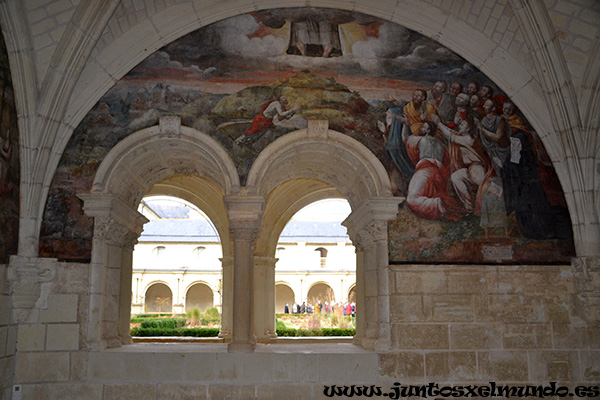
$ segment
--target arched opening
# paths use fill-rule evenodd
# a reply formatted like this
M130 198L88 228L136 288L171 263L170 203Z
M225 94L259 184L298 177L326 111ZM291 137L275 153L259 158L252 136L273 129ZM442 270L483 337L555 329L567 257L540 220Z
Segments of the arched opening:
M190 278L189 272L199 268L193 250L206 242L206 237L196 237L191 241L183 243L179 240L162 240L161 230L154 232L158 236L141 238L142 231L149 236L151 221L156 217L146 213L144 208L137 210L143 199L155 196L171 196L187 202L203 212L213 224L209 231L210 236L222 238L224 232L229 232L229 222L223 196L239 191L239 178L231 159L221 145L207 135L193 129L180 126L178 117L163 117L159 125L144 129L130 135L121 141L107 154L96 173L91 192L77 195L83 200L86 215L94 218L94 244L92 252L91 290L93 299L90 303L87 338L91 348L102 349L131 343L130 322L132 302L145 305L139 290L147 286L148 279L167 283L171 287L172 309L177 313L183 313L185 288L198 278ZM208 282L222 294L218 300L222 306L220 337L230 337L232 331L233 275L232 246L229 235L225 235L225 244L213 246L218 252L214 259L219 262L212 267L219 277L215 283ZM148 264L137 271L139 275L133 276L133 248L139 238L139 243L148 243L150 249L163 245L169 254L169 268L160 268L155 264ZM180 260L171 260L171 252L185 247ZM181 231L171 229L166 232L173 238ZM173 264L179 269L175 272L169 271ZM107 312L118 308L118 313ZM160 276L151 279L151 273ZM200 268L209 268L204 263Z
M276 299L275 301L276 313L284 313L286 304L288 306L288 312L291 312L291 309L295 301L295 297L294 292L291 287L286 284L281 283L275 285L275 295Z
M353 285L348 292L348 302L351 303L356 303L356 285Z
M198 308L202 312L211 307L214 306L214 294L211 288L207 284L203 283L196 283L191 286L188 290L185 297L185 310L186 312L194 308Z
M315 283L309 290L307 295L307 299L308 303L312 305L321 304L325 304L325 302L331 303L336 301L335 294L333 290L329 284L325 283Z
M172 313L173 297L172 291L165 283L154 283L146 291L144 298L145 298L145 309L146 313Z
M182 314L195 307L203 311L215 304L221 306L221 298L215 299L213 291L210 287L219 287L223 277L221 265L222 249L218 232L208 216L192 203L177 197L160 195L143 197L137 210L149 220L145 227L134 248L132 289L133 291L132 314L139 313L140 307L136 306L135 300L139 295L137 291L139 287L143 287L150 281L159 279L167 282L173 289L173 314ZM208 283L191 286L200 279Z

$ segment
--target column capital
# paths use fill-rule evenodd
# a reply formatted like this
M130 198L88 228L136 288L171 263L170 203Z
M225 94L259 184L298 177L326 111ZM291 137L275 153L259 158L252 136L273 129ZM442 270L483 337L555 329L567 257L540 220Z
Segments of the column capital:
M367 199L354 210L342 223L348 230L349 235L353 240L361 230L366 229L370 231L378 238L377 231L382 231L382 227L387 227L387 221L394 219L398 212L398 206L404 199L400 197L376 197Z
M48 292L43 293L41 289L42 284L52 281L56 275L57 259L51 258L28 257L12 255L10 259L8 270L8 279L13 302L14 309L31 309L35 307L46 307ZM17 322L21 322L22 318L28 319L27 315L16 316Z
M223 197L224 199L230 226L230 232L234 240L242 240L251 241L255 240L261 223L264 210L265 199L261 196L232 195Z
M96 222L100 218L110 218L130 231L139 237L143 229L143 225L148 222L148 219L127 204L116 195L112 194L96 193L84 193L76 195L84 202L83 210L87 216L94 217Z
M591 256L589 257L574 257L571 261L572 266L575 275L578 279L581 293L590 292L596 293L600 292L600 256Z

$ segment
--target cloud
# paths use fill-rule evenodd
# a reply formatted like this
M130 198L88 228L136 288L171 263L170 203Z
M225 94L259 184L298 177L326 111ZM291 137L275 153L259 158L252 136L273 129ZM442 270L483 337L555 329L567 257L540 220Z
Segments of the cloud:
M161 68L170 68L188 72L188 77L193 77L203 79L208 79L217 72L216 67L210 67L203 70L196 65L191 65L184 68L182 62L171 60L170 55L163 51L157 51L145 59L141 65L142 67Z
M259 23L250 15L244 15L220 21L215 26L219 31L221 41L220 46L227 53L233 55L238 55L244 57L272 57L277 56L285 52L288 45L288 41L281 37L270 35L262 37L254 37L249 40L248 36L256 32L259 27Z

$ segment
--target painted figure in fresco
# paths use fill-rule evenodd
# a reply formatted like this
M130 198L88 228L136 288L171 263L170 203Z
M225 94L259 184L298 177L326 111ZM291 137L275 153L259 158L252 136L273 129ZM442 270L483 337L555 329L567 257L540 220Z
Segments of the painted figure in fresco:
M481 100L482 107L487 100L492 100L496 106L496 110L497 114L502 115L502 110L503 104L508 100L506 96L502 95L503 94L494 95L494 89L489 85L483 85L479 93L479 96Z
M10 162L12 151L12 144L10 135L10 131L6 130L6 140L0 134L0 195L8 193L12 190L13 184L9 180L10 176L9 175Z
M453 117L452 122L446 124L449 128L453 129L457 127L464 121L468 120L471 122L473 122L475 118L479 118L479 114L471 109L469 106L469 97L466 93L461 93L456 96L455 101L456 111Z
M459 82L453 82L450 87L450 93L455 99L459 94L463 93L463 85Z
M506 236L509 235L505 202L503 170L510 155L510 127L507 121L501 116L496 114L496 107L493 100L489 99L484 102L483 107L486 114L481 120L475 118L475 123L479 132L479 138L488 155L491 160L491 165L494 171L494 175L490 179L490 183L482 198L480 225L486 230L486 238L489 231L498 228L503 228Z
M297 51L304 56L320 56L326 58L332 56L338 56L342 55L338 26L324 19L308 19L300 21L291 22L290 43L290 50L287 52L293 54Z
M496 107L492 99L487 99L483 105L483 108L486 114L481 120L475 118L475 123L480 133L480 139L489 156L492 161L492 165L495 171L497 176L501 176L501 171L506 162L510 152L510 126L504 118L496 113Z
M454 100L450 95L446 93L447 89L447 84L443 81L437 81L429 92L427 92L427 102L435 108L438 114L444 123L452 121L454 117L455 108L454 107Z
M280 125L283 120L291 118L302 106L297 105L291 109L287 110L288 102L286 96L281 96L277 99L272 99L263 104L258 115L254 119L250 127L239 137L235 141L236 144L244 144L249 142L262 134L268 129Z
M466 117L458 123L458 131L451 129L443 124L437 116L433 116L438 128L442 133L448 144L448 151L450 159L452 173L450 179L455 191L467 214L481 215L481 205L482 197L489 181L492 171L489 158L475 133L473 124L474 118ZM468 95L464 94L463 100L468 99Z
M467 85L467 91L466 93L471 97L474 95L478 95L480 88L479 82L473 81Z
M405 115L400 119L403 123L409 126L410 130L410 134L417 136L421 134L421 129L423 126L425 121L431 121L431 114L437 114L436 109L430 104L426 102L428 96L426 91L421 89L416 89L413 93L412 101L407 104L403 110Z
M480 119L484 117L485 116L485 112L482 106L482 104L480 98L477 94L475 94L470 96L470 103L469 108L478 114Z
M515 114L515 106L510 102L506 102L503 107L503 114L511 130L510 140L511 144L510 156L503 170L503 184L505 188L505 196L506 208L508 213L514 212L519 229L524 236L536 239L565 238L571 236L571 232L567 208L560 206L552 205L549 200L539 173L543 166L538 162L535 150L532 145L533 137L520 117Z
M461 204L447 191L447 182L450 176L449 157L443 143L436 135L436 125L431 121L425 121L422 125L420 134L408 137L406 143L407 151L412 160L416 165L415 172L409 183L406 205L416 215L421 218L432 220L443 218L455 221L463 215Z
M402 108L399 106L392 106L386 111L386 122L378 121L378 128L383 135L384 143L384 148L386 155L390 160L390 178L392 186L392 193L399 195L399 186L401 182L405 182L405 179L409 179L413 176L415 168L407 153L404 139L402 133L404 126L402 122Z

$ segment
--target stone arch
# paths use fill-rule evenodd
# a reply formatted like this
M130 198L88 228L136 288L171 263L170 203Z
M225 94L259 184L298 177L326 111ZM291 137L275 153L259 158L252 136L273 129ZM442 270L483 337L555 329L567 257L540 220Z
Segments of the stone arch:
M222 240L224 260L228 259L232 246L229 242L229 224L223 199L226 195L237 194L240 189L239 179L233 162L224 148L212 138L196 130L180 126L178 117L166 117L160 119L160 125L141 130L129 136L117 144L107 155L99 167L93 182L91 193L78 195L84 202L84 212L94 219L94 236L92 254L92 271L90 281L92 289L87 339L93 349L118 346L131 342L128 329L131 298L131 262L132 250L146 220L136 209L143 196L149 194L173 195L189 201L202 209L215 225ZM224 291L232 287L232 271L224 271L223 278ZM230 308L227 302L232 300L232 292L223 298L224 309ZM223 314L223 326L227 328L231 317ZM106 314L112 308L118 308L118 315ZM118 275L120 279L107 279L110 274Z
M333 301L339 300L335 298L335 294L333 289L329 283L324 281L320 281L312 284L307 292L307 301L314 306L318 302L316 301L320 301L323 305L326 301L330 303Z
M312 121L312 127L287 134L274 141L261 152L250 169L246 186L248 193L266 197L278 186L287 181L297 178L313 179L325 182L328 186L336 188L349 202L353 209L367 199L373 197L391 197L390 181L386 170L372 152L355 139L327 128L327 121Z
M276 313L283 313L286 302L289 306L290 312L291 314L291 307L295 300L295 294L291 286L286 282L278 281L275 286L275 309Z
M356 284L352 284L354 285L351 285L347 292L347 296L348 302L356 302Z
M254 322L257 338L264 332L273 332L275 328L275 305L270 299L274 297L275 283L274 268L276 247L281 232L293 214L312 202L328 198L345 198L350 204L356 221L352 226L352 230L359 230L376 219L387 226L387 220L396 216L398 203L403 199L392 196L389 176L381 163L370 150L353 138L329 129L327 121L309 121L308 128L287 134L274 141L261 152L250 169L246 189L249 195L265 198L265 206L255 250L255 276L262 277L254 280L254 303L256 312Z
M155 281L148 285L144 292L145 313L168 313L172 312L173 300L173 293L168 284L162 281Z
M185 305L185 312L194 308L198 308L202 312L208 308L214 306L214 291L208 283L201 281L195 281L186 288Z

